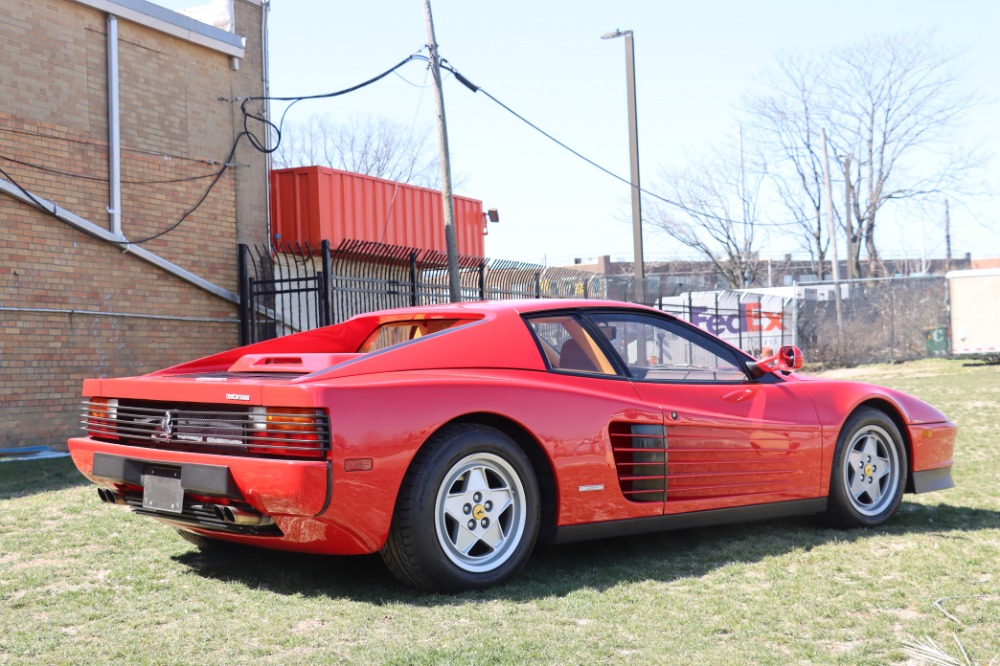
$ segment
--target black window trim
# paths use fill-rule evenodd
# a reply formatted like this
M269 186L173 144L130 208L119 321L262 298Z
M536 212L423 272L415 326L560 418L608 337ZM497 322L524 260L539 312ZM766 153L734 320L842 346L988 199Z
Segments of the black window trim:
M685 320L665 312L640 309L599 306L598 307L560 308L522 313L521 317L533 338L547 371L563 375L654 384L701 385L736 385L782 383L783 379L775 373L767 373L755 378L748 365L756 360L740 349L726 344ZM718 349L732 354L736 365L744 374L744 379L731 381L642 379L633 376L627 365L591 318L591 314L618 314L644 316L676 324L703 342L711 351ZM616 371L614 375L567 370L552 367L534 329L528 322L532 319L566 315L577 320L597 343Z
M526 313L522 314L522 318L534 341L548 372L552 372L562 375L595 378L608 380L629 381L634 381L627 368L623 366L617 353L610 354L600 338L604 336L597 331L591 321L585 317L582 309L563 309ZM591 336L614 369L616 374L607 374L568 369L556 368L551 365L536 331L529 323L531 319L538 319L565 316L575 319L587 334Z
M624 368L625 375L630 381L653 384L674 384L742 385L755 382L747 366L748 357L742 350L726 345L721 345L720 341L708 335L697 327L676 317L661 313L623 308L589 308L578 311L590 329L592 336L597 331L595 339L615 365ZM730 357L733 363L744 375L743 380L685 380L647 379L633 375L626 362L622 359L609 340L601 333L598 325L590 316L595 315L622 315L648 318L678 325L685 332L691 334L691 338L685 338L692 342L696 339L713 354L723 358Z

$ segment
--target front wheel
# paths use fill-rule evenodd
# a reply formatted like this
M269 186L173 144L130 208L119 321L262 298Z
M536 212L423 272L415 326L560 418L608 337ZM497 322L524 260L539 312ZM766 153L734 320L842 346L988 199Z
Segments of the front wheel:
M842 427L834 457L827 515L831 523L839 527L874 527L885 523L895 514L901 502L908 471L907 452L897 426L884 412L864 407L851 415Z
M405 583L427 590L443 592L490 587L506 582L521 569L533 549L539 525L539 490L531 463L519 446L503 433L490 427L470 424L456 424L445 428L434 435L417 456L401 488L388 540L381 553L389 569Z

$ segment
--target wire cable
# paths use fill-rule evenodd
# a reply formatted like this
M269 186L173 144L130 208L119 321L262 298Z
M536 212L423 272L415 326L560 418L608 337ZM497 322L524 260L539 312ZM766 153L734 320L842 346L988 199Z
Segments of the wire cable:
M227 156L219 169L214 175L212 180L196 203L181 216L175 223L163 230L157 233L142 239L130 241L119 241L124 245L140 245L157 239L175 230L187 219L195 212L196 212L207 199L216 185L221 179L234 156L239 143L245 132L242 132L237 135Z
M240 108L243 115L243 130L236 136L226 157L217 171L203 176L157 181L121 181L125 184L146 184L180 182L210 178L211 182L197 201L174 223L160 232L138 240L115 240L119 245L140 245L160 238L180 227L207 199L231 163L241 139L245 136L253 147L260 152L267 154L274 152L280 143L283 124L289 109L300 101L331 98L353 92L379 81L414 60L429 61L421 52L427 47L423 47L387 70L367 80L353 86L332 92L293 97L253 96L242 99ZM249 103L261 101L286 101L291 102L284 110L277 125L259 113L253 113L246 108ZM65 223L58 214L58 206L53 201L51 209L0 167L0 173L34 203L38 208ZM249 125L252 119L277 132L277 139L273 147L267 148L265 142L252 131ZM107 182L106 178L64 172L16 160L0 155L0 158L25 166L65 176Z
M24 187L8 173L2 168L0 168L0 172L4 177L27 197L41 210L50 214L58 219L60 219L58 215L57 206L53 201L51 209L47 208L36 196Z
M109 182L110 178L101 176L93 176L60 170L20 160L4 155L0 154L0 159L11 163L41 171L76 179L99 182ZM156 180L121 180L122 185L135 185L168 184L193 181L202 179L211 178L215 175L214 171L210 173L195 176Z
M353 92L379 81L414 60L428 61L428 58L420 53L427 47L423 47L387 70L367 80L353 86L332 92L301 96L286 97L274 96L253 96L243 99L241 105L241 111L244 117L244 130L254 148L263 153L273 153L280 145L282 130L286 115L294 105L302 101L333 98ZM247 108L248 103L261 101L282 102L290 102L283 111L277 124L260 114L250 112ZM249 127L249 120L255 120L259 122L269 131L273 130L277 134L277 138L273 147L267 148L266 144Z
M424 84L421 86L416 86L420 88L420 92L407 138L407 145L411 142L421 106L424 92L428 86L426 85L427 77L430 73L430 68L425 69ZM393 193L386 215L386 219L382 229L379 242L384 242L391 219L392 212L397 195L400 183L397 181L394 186Z
M694 216L704 217L729 224L743 224L743 221L719 216L693 209L679 202L674 201L642 187L633 185L631 181L617 174L579 152L550 134L505 104L486 90L470 81L445 60L442 60L441 67L451 72L459 82L474 93L481 92L489 99L509 113L548 139L577 157L606 174L655 199ZM800 220L785 222L755 222L753 226L772 227L800 225Z

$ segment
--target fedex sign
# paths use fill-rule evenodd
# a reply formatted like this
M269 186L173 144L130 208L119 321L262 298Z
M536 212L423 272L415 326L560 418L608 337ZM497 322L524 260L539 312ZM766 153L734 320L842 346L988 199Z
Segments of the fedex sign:
M785 331L782 311L775 312L763 311L759 303L743 303L737 313L725 314L710 314L713 308L694 306L690 309L690 322L696 326L718 336L723 336L728 333L733 334L778 331Z

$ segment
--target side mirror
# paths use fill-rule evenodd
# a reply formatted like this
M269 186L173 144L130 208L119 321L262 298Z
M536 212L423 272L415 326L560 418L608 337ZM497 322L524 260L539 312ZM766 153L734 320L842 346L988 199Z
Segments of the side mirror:
M778 371L790 371L800 369L804 363L804 358L800 349L796 346L789 345L787 346L782 346L777 353L766 357L750 364L751 373L755 378L767 373Z
M804 363L804 357L799 347L791 345L787 345L780 348L777 355L778 369L787 370L796 370L801 368Z

